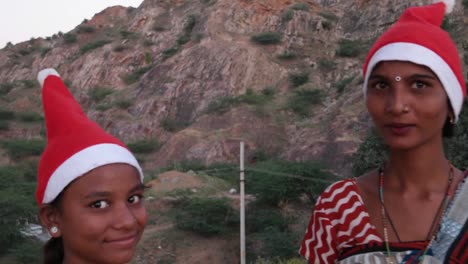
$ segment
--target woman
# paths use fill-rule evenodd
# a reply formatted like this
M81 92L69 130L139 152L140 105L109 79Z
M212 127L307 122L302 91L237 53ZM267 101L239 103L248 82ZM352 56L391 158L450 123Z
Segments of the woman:
M368 54L364 68L364 90L367 108L375 127L389 148L389 156L387 162L377 169L355 179L342 180L329 186L318 199L299 252L311 263L468 263L468 213L466 202L468 198L468 185L466 181L466 174L454 167L445 157L442 137L450 134L461 110L466 91L461 64L456 47L446 32L440 28L445 11L453 8L455 1L444 1L421 7L408 8L396 23L378 39Z
M141 237L148 217L143 202L143 173L136 159L120 141L105 132L95 123L88 119L66 87L55 70L47 69L39 72L38 79L42 87L42 95L47 131L47 145L39 164L36 197L39 208L39 216L43 226L49 230L51 238L46 244L44 250L44 264L60 264L77 263L118 264L130 262L135 252L137 243Z

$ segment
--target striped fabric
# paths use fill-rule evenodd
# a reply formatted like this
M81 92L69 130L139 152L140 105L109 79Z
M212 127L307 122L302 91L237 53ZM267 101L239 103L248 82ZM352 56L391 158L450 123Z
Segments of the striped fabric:
M346 179L333 184L326 189L318 199L301 245L300 252L311 264L329 264L333 263L348 264L354 264L358 263L373 264L388 263L384 241L370 221L369 215L359 194L355 179ZM436 239L424 259L423 264L440 264L444 263L463 264L468 264L468 185L467 180L468 172L466 172L464 178L460 183L444 217ZM390 242L390 249L394 258L400 263L417 263L418 258L428 245L428 241L410 241L408 242Z
M354 179L346 179L335 183L328 187L322 194L317 201L300 249L300 254L306 258L309 263L335 263L343 249L359 245L365 245L375 243L382 243L383 241L370 221L369 215L365 209L362 199L358 193L356 183Z

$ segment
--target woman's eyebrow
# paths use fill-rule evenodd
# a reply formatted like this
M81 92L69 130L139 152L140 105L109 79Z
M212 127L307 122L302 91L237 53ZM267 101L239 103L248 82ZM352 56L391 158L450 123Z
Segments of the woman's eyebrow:
M435 80L439 79L435 76L430 74L413 74L415 75L411 75L410 77L415 78L422 78Z
M369 80L374 79L387 79L387 77L383 75L377 74L372 74L371 76L370 74Z

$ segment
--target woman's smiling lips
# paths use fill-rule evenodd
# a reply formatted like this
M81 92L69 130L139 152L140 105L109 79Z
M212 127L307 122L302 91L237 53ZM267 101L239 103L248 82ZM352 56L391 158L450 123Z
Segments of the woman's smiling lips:
M388 128L389 128L392 133L393 134L397 136L403 136L407 135L410 131L415 125L414 124L400 123L391 123L384 126Z

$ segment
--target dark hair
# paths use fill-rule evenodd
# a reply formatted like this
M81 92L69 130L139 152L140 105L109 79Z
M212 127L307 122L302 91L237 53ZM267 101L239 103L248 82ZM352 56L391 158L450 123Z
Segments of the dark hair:
M63 241L62 237L57 238L51 237L46 243L43 248L43 264L62 264L64 259L64 252ZM61 203L63 191L57 196L57 198L48 205L59 210Z
M442 132L444 133L442 134L444 138L452 138L454 136L455 130L455 124L452 124L448 118L444 124Z
M44 256L44 260L43 264L62 264L64 259L64 256L63 241L61 237L57 238L52 238L48 240L44 246L43 250Z

